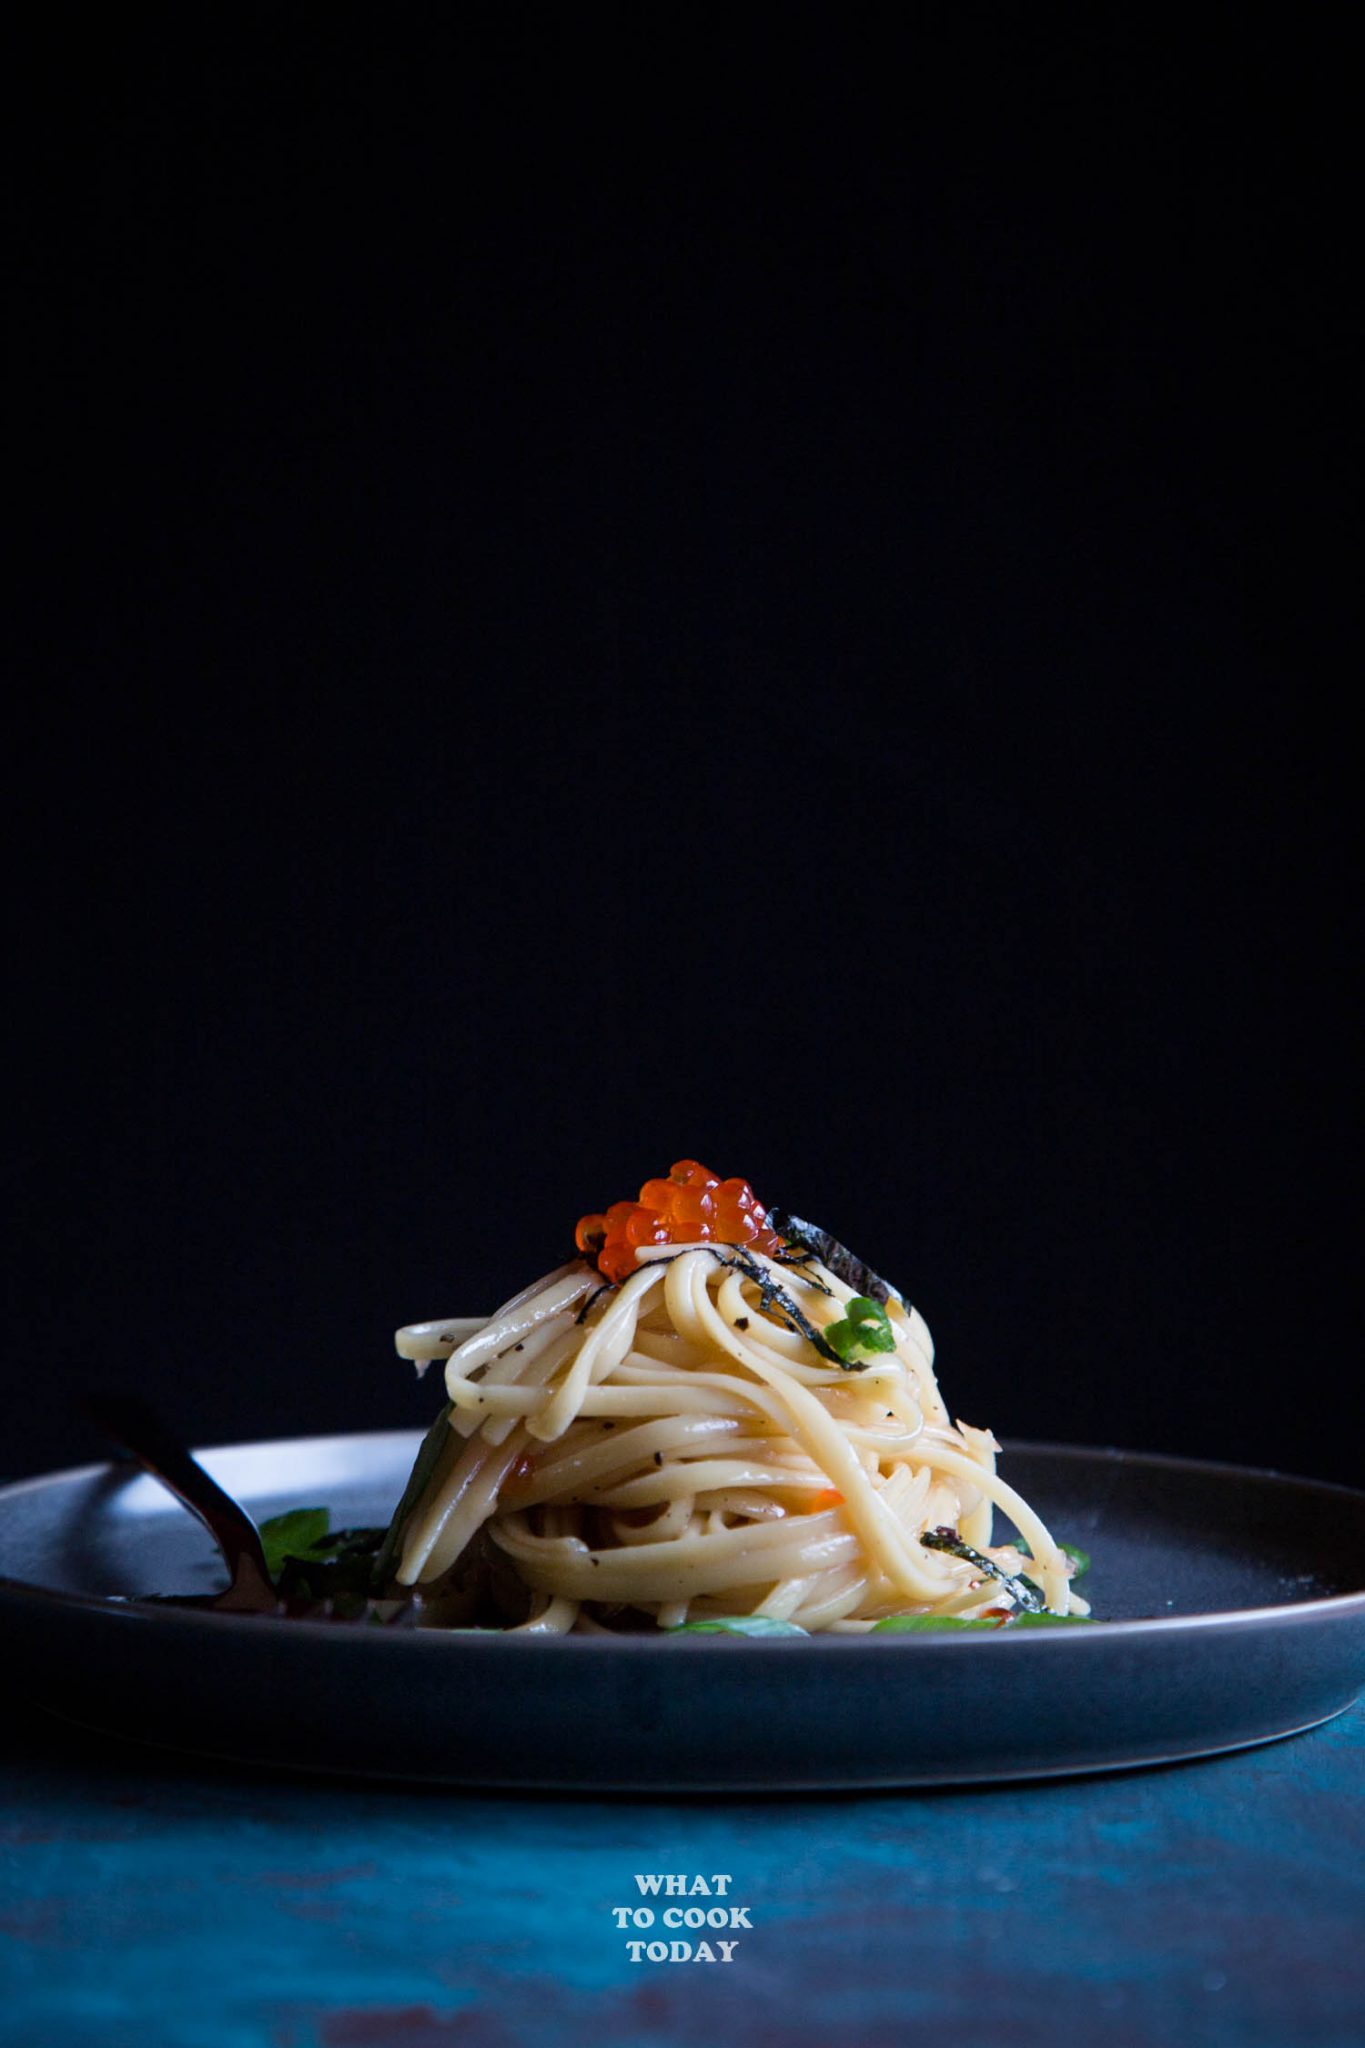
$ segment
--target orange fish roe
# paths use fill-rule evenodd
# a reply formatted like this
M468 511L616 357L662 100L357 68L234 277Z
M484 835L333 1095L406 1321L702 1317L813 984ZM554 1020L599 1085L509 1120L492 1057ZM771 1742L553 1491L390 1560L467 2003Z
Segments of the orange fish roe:
M574 1233L577 1247L609 1281L619 1285L636 1267L638 1247L711 1241L737 1245L771 1254L784 1249L784 1239L767 1224L767 1214L747 1181L735 1178L723 1181L693 1159L674 1163L667 1179L648 1180L640 1190L638 1201L615 1202L605 1213L582 1216Z

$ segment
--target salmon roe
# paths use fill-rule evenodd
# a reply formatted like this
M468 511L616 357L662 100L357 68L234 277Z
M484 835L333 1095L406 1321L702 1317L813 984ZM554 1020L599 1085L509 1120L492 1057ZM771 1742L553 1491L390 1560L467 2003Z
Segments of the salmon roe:
M641 1187L638 1200L616 1202L605 1213L584 1215L574 1232L577 1247L609 1281L619 1285L637 1266L637 1250L644 1246L706 1242L733 1244L771 1254L782 1250L785 1240L767 1224L767 1214L747 1181L735 1178L723 1180L692 1159L674 1163L667 1179L651 1179Z

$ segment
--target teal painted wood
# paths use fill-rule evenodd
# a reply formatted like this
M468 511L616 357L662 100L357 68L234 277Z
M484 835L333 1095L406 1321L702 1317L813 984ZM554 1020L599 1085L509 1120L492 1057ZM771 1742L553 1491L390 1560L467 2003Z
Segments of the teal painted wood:
M0 2038L21 2048L291 2048L677 2048L695 2043L874 2048L953 2040L990 2047L1358 2048L1365 2030L1365 1856L1360 1799L1365 1707L1321 1729L1253 1752L1144 1772L1051 1784L853 1797L603 1802L284 1780L141 1754L21 1721L9 1731L0 1815ZM635 1874L728 1875L726 1904L749 1909L730 1963L631 1961L628 1940L720 1941L718 1930L617 1929L613 1907L718 1907L716 1895L642 1901Z

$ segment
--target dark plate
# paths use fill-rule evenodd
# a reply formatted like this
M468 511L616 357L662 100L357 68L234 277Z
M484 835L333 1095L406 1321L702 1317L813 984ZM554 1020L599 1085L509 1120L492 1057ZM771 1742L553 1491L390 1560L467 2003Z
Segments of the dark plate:
M1094 1554L1085 1589L1103 1624L1029 1632L754 1640L711 1635L545 1638L410 1631L193 1613L100 1596L212 1590L222 1576L209 1540L152 1480L100 1466L0 1488L0 1606L10 1664L37 1701L65 1717L141 1740L255 1763L476 1785L667 1791L903 1786L1070 1774L1209 1754L1298 1731L1341 1711L1365 1681L1365 1493L1265 1473L1108 1450L1010 1446L1003 1468L1060 1535ZM337 1525L385 1521L419 1441L407 1432L270 1442L201 1452L204 1464L260 1518L294 1504L328 1503Z

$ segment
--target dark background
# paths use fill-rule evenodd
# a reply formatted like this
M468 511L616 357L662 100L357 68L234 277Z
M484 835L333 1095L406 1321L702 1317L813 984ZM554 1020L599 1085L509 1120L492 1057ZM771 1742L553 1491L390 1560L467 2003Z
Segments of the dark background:
M14 402L19 619L11 761L13 963L6 1472L97 1455L70 1402L83 1381L136 1383L197 1441L423 1422L435 1399L390 1352L398 1322L486 1308L563 1256L574 1221L691 1153L835 1230L909 1291L934 1329L949 1405L1001 1433L1161 1448L1359 1479L1343 1413L1359 1375L1351 755L1344 594L1359 548L1349 310L1356 75L1332 11L984 8L650 9L501 6L52 12L20 65Z

